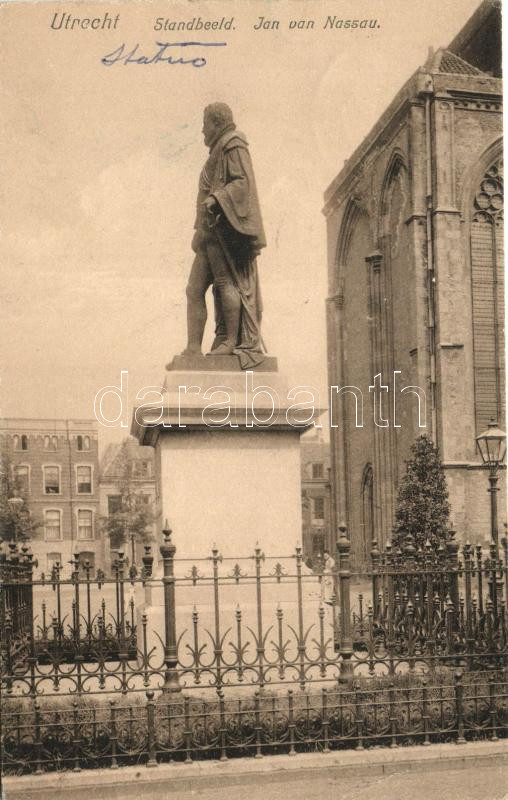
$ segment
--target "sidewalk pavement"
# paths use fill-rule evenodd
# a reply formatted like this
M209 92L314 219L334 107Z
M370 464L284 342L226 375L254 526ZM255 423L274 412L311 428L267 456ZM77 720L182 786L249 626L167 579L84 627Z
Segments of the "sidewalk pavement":
M337 751L327 754L314 753L291 756L267 756L260 759L232 759L226 762L202 761L189 764L162 764L151 770L144 766L45 774L41 776L8 777L4 781L2 800L58 800L72 796L72 800L227 800L288 800L332 800L508 800L508 750L504 741L438 745L374 749L366 751Z

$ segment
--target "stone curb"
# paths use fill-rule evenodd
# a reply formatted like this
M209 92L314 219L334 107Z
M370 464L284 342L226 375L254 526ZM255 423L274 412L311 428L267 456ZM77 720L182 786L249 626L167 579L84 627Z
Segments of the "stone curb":
M271 783L311 778L315 774L323 775L323 770L327 770L327 777L368 776L429 769L462 769L472 766L479 767L508 765L508 750L504 741L457 744L437 744L426 747L421 745L391 749L387 748L359 751L334 751L328 754L318 753L298 754L294 756L284 755L231 759L225 762L211 761L197 761L190 764L161 764L150 770L145 765L122 767L117 770L109 769L85 770L77 772L48 773L38 776L6 777L3 782L2 800L43 800L73 793L73 800L86 796L87 800L107 794L108 800L125 797L129 791L136 792L160 784L167 793L225 786Z

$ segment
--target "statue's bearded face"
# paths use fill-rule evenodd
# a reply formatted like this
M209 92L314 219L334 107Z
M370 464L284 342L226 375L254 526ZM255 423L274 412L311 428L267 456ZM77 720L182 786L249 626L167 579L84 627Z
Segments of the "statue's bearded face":
M210 145L216 137L219 130L219 128L211 117L212 116L204 114L204 116L202 132L204 137L204 142L206 146Z

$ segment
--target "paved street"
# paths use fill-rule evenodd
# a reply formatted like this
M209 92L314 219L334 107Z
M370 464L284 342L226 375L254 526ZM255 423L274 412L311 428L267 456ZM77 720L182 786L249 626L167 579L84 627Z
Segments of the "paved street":
M225 788L203 789L177 793L178 800L196 800L201 797L210 800L294 800L504 800L508 797L508 768L481 767L456 770L443 770L423 772L418 771L379 776L364 776L356 778L339 778L327 779L325 775L321 779L311 778L288 782L287 778L278 783L265 783L260 785L234 786ZM163 792L138 795L139 799L170 800L174 795Z
M293 769L277 767L278 761L250 763L250 771L241 773L230 763L223 765L162 766L148 775L145 768L129 768L130 778L126 779L127 773L121 770L113 774L111 770L64 774L59 777L47 774L37 781L27 778L7 781L3 800L58 800L71 796L76 800L207 800L508 800L508 768L502 745L494 747L487 743L477 750L479 756L462 759L456 755L449 758L433 758L436 749L413 748L422 755L416 760L401 760L396 754L396 761L371 757L353 758L339 773L332 762L323 763L323 769L305 769L306 763L301 758L291 759ZM495 749L497 756L484 755ZM467 745L468 752L476 745Z
M387 775L377 775L328 779L325 774L320 778L289 779L288 775L273 775L274 781L267 782L266 778L259 783L218 787L204 787L176 792L159 783L128 787L95 787L86 793L89 800L172 800L250 800L331 800L506 800L508 796L508 767L472 767L468 769L406 772ZM47 795L36 793L37 800L49 800L54 795L50 790ZM29 791L22 794L23 800L30 800L32 795ZM82 794L78 789L77 795L81 798ZM4 798L9 800L9 791Z

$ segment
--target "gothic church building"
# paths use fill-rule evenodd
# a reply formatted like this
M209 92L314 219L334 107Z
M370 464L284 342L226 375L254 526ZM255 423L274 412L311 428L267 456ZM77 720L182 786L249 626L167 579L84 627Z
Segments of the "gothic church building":
M438 444L446 472L452 510L452 523L462 541L488 542L490 529L488 480L474 441L493 417L505 429L502 107L500 3L486 0L448 47L431 54L426 64L413 74L326 191L324 212L327 220L329 293L327 304L329 385L350 388L335 395L332 406L332 501L336 526L343 518L350 532L355 567L367 563L373 538L383 545L391 537L397 489L413 439L425 432ZM501 536L506 515L504 471L500 480L499 526ZM363 396L363 427L357 426L356 410L360 411ZM373 399L382 401L374 423ZM378 374L378 392L368 389Z

